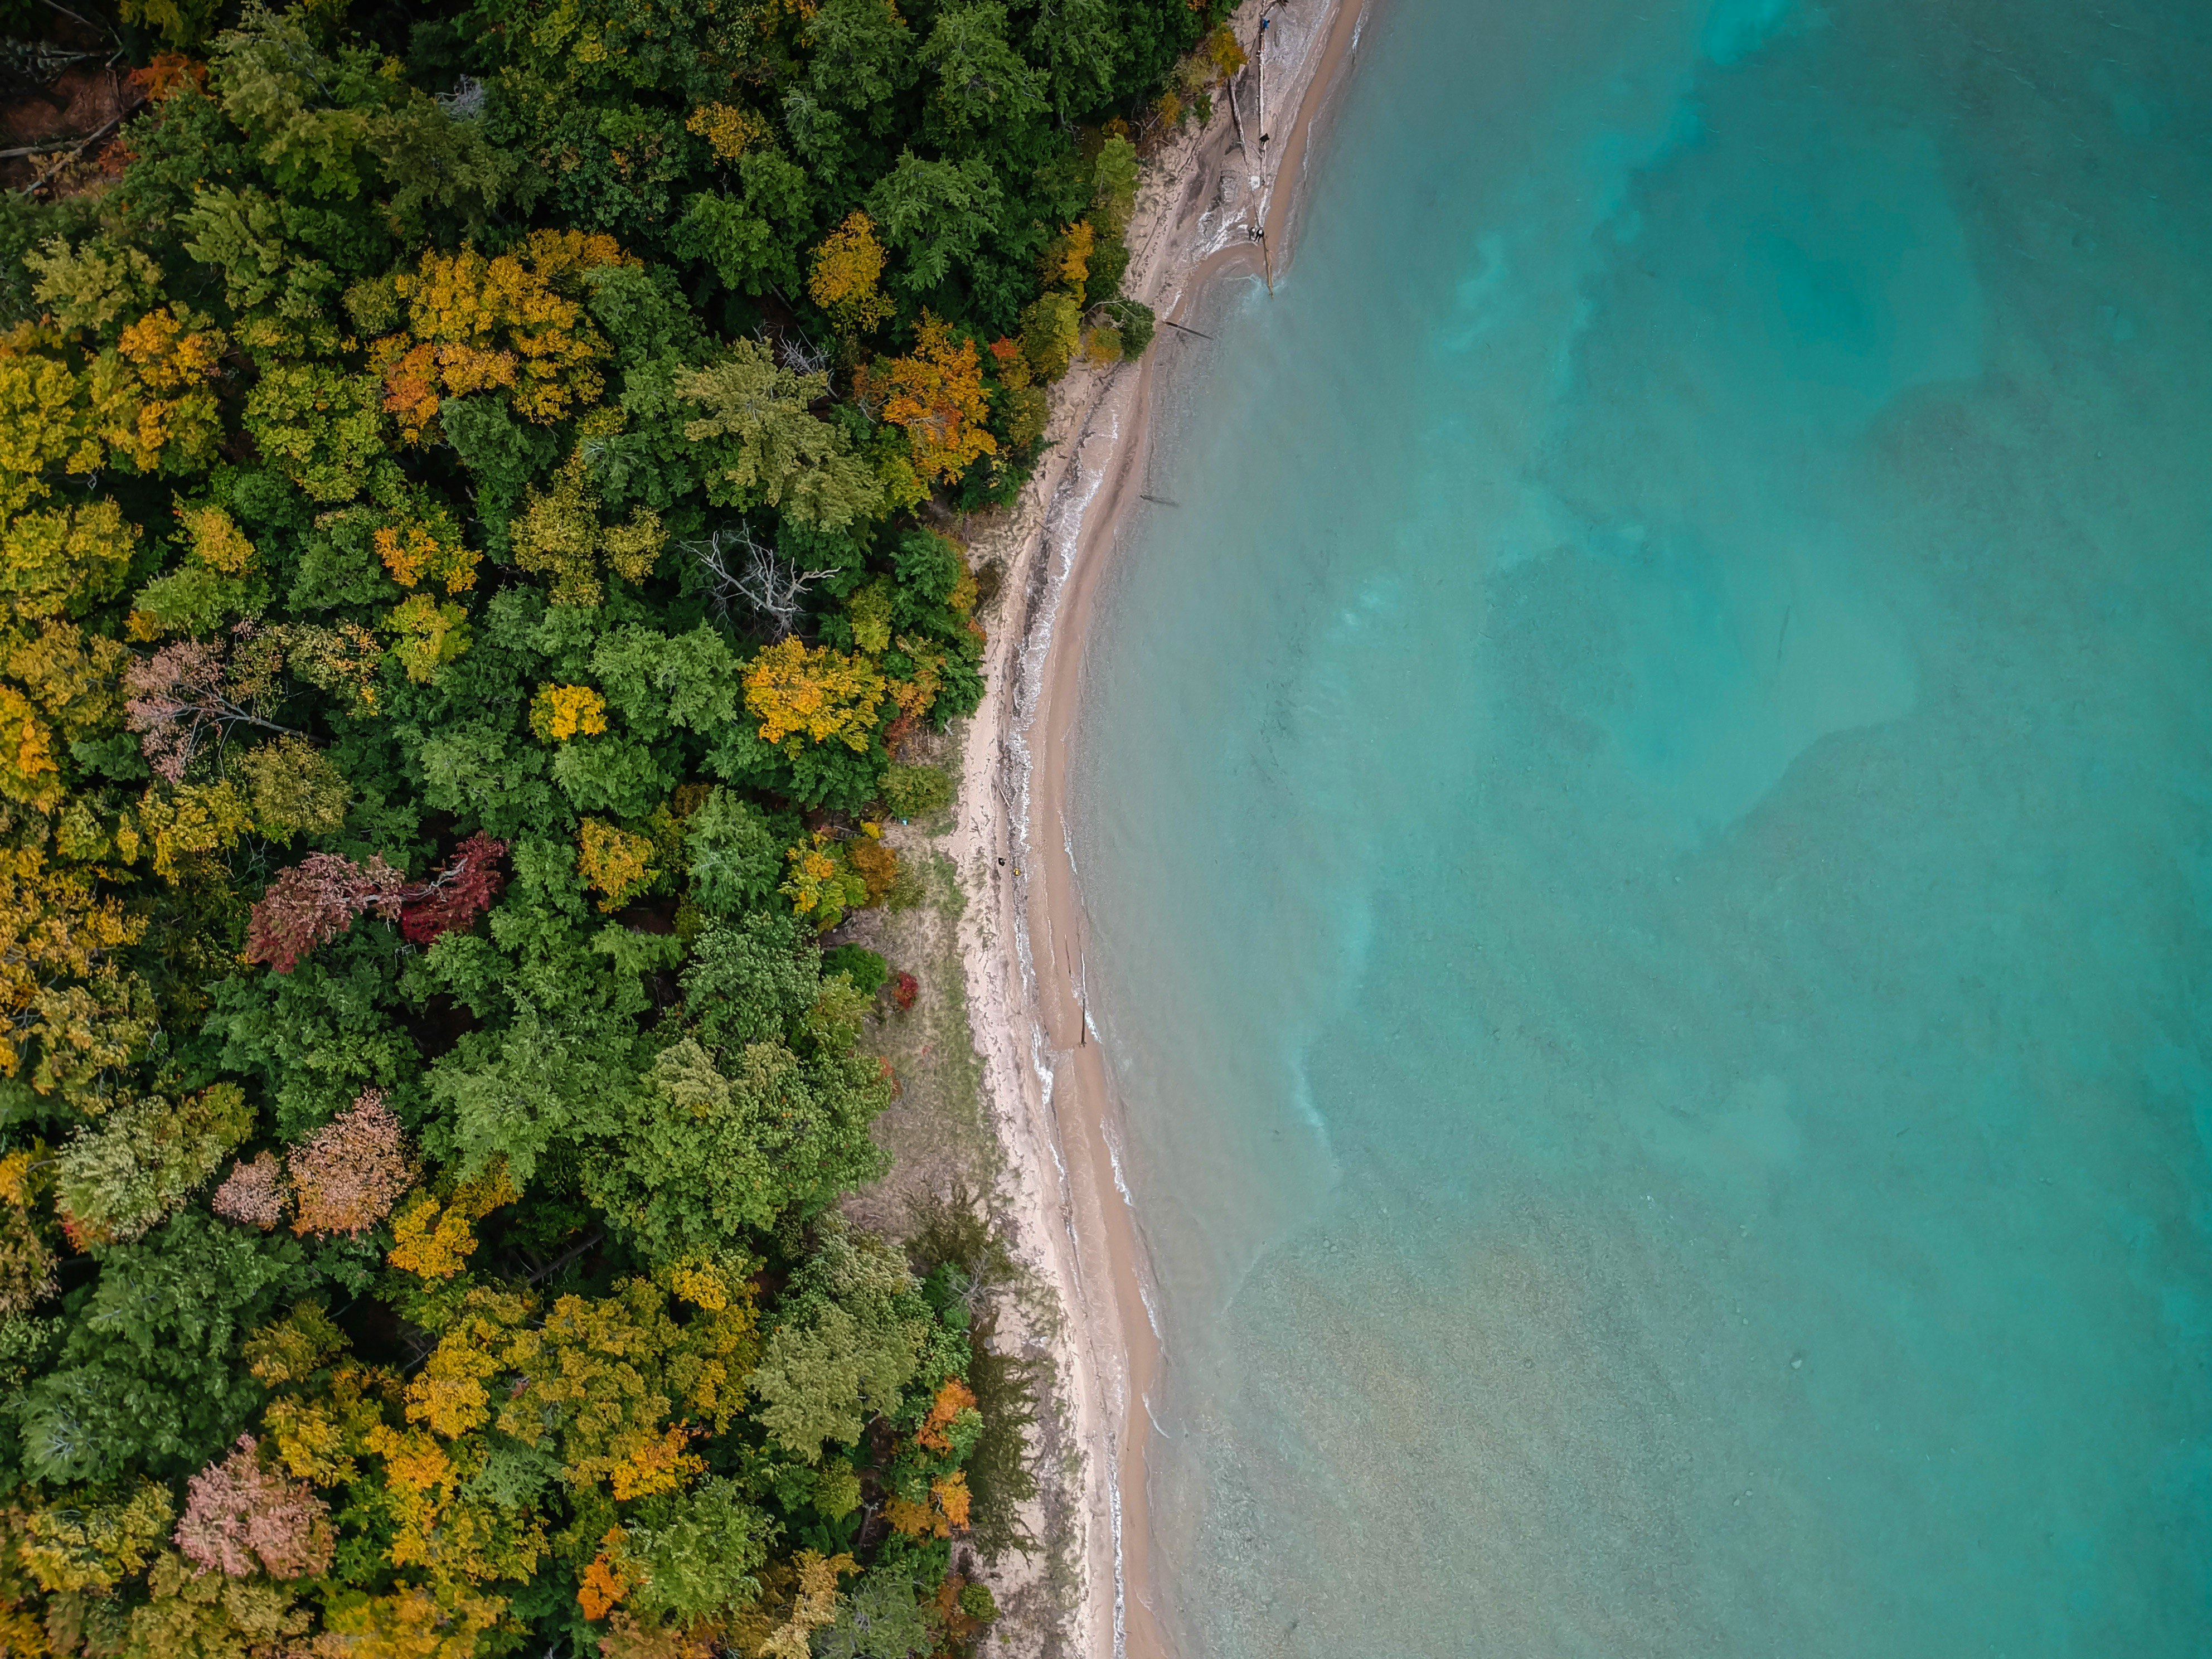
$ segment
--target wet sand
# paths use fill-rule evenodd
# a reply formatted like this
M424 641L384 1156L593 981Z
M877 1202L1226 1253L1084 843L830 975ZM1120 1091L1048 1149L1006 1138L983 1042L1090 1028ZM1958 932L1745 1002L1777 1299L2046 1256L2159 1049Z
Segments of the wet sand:
M1278 282L1286 276L1315 125L1348 73L1370 7L1334 0L1248 1L1232 20L1253 60L1207 127L1148 167L1130 236L1133 257L1123 289L1156 308L1163 339L1139 362L1076 372L1057 389L1051 448L1010 521L970 549L975 560L1002 562L1007 598L986 659L988 693L968 733L953 854L970 903L961 932L971 1018L994 1119L1005 1148L1019 1249L1057 1297L1063 1317L1050 1340L1075 1461L1064 1495L1081 1593L1074 1651L1162 1659L1175 1648L1153 1595L1144 1449L1149 1431L1146 1404L1160 1359L1146 1254L1121 1181L1118 1107L1083 1007L1085 917L1064 819L1091 606L1128 507L1140 493L1156 357L1210 282L1226 276ZM1270 21L1263 51L1255 51L1262 15Z

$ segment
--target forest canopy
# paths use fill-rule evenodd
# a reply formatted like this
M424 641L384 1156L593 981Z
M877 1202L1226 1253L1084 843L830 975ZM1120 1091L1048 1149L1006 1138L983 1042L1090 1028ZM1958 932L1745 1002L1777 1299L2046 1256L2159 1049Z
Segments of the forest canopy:
M884 817L943 806L945 779L901 754L978 703L983 636L957 511L1008 500L1036 459L1052 379L1144 348L1151 314L1119 294L1141 148L1233 66L1219 0L487 0L468 6L124 0L104 29L132 96L112 143L9 195L0 216L0 1652L157 1658L466 1659L470 1655L898 1656L965 1651L995 1614L978 1565L1014 1537L1022 1408L995 1409L975 1310L991 1249L954 1225L908 1250L847 1230L835 1201L885 1168L868 1129L898 1085L862 1037L884 964L820 937L900 880Z

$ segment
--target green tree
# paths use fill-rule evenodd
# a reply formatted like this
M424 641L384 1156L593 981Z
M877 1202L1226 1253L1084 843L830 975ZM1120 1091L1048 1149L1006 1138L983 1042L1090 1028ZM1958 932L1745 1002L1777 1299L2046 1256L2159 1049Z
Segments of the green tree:
M717 787L686 823L686 832L690 860L689 871L694 900L711 913L724 914L763 907L769 902L783 873L782 846L759 809L733 791Z
M929 1650L934 1643L908 1571L895 1568L869 1571L841 1602L835 1624L814 1638L813 1651L823 1659L902 1659Z
M608 1133L638 1110L636 1042L619 1012L580 1006L564 1009L556 1019L528 1004L500 1031L471 1034L431 1072L432 1098L447 1118L441 1131L465 1169L474 1174L502 1159L517 1184L527 1184L539 1162L555 1146Z
M263 1387L239 1361L246 1334L313 1282L298 1242L264 1237L187 1210L136 1242L105 1252L96 1283L64 1298L67 1330L56 1368L27 1384L19 1409L24 1471L33 1479L63 1483L106 1480L137 1464L157 1474L180 1475L201 1466L234 1440L263 1397Z
M708 264L725 288L756 295L775 289L796 290L799 279L799 250L812 231L812 215L805 173L770 145L748 150L733 163L738 188L732 191L703 191L687 198L683 216L670 238L672 252Z
M878 1240L850 1233L833 1220L825 1223L815 1252L795 1274L781 1322L768 1339L753 1384L764 1403L759 1416L775 1443L811 1463L820 1461L823 1442L853 1445L873 1416L898 1410L902 1389L916 1374L933 1322L905 1262Z
M872 1089L842 1065L809 1066L781 1042L756 1042L716 1060L694 1039L684 1038L655 1057L639 1100L601 1155L586 1166L586 1186L592 1199L657 1261L695 1254L724 1259L736 1254L748 1230L767 1230L787 1206L814 1209L881 1171L883 1162L865 1130L887 1091Z
M988 162L971 157L961 161L923 160L908 149L869 192L866 208L902 264L894 284L916 301L936 289L959 268L966 266L998 229L1004 194Z
M761 1586L755 1575L766 1562L774 1522L749 1502L737 1480L711 1476L690 1490L649 1501L626 1528L623 1553L640 1580L628 1603L639 1613L682 1626L731 1616L759 1596Z
M1018 129L1045 107L1038 76L1010 46L1006 39L1006 8L998 0L970 0L970 3L951 6L939 12L917 60L935 82L934 111L951 134L988 130L1000 136Z
M212 1176L224 1158L251 1133L254 1115L236 1085L219 1084L176 1103L156 1096L118 1105L97 1123L81 1131L58 1154L58 1202L70 1235L80 1244L137 1240Z
M827 374L805 374L778 366L767 345L741 338L717 362L678 379L677 394L708 411L685 424L685 436L694 443L711 445L723 488L709 487L709 500L730 506L767 505L823 528L837 528L878 510L882 490L867 465L852 454L841 432L809 412L809 405L828 393Z

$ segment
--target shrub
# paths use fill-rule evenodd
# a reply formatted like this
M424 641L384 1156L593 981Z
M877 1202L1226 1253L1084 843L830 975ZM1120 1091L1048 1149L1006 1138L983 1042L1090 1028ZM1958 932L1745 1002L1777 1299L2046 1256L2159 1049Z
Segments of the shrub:
M822 953L822 971L824 975L843 973L864 996L873 996L890 977L890 971L884 957L859 945L848 944L833 947Z
M927 817L948 806L955 797L952 780L943 768L933 765L905 765L894 763L887 769L883 785L883 799L894 815L902 819Z

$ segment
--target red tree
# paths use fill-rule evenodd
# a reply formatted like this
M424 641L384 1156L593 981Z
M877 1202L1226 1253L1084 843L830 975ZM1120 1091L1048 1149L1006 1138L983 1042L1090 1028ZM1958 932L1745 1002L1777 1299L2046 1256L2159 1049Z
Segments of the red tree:
M280 873L252 908L248 924L247 959L265 962L280 973L289 973L316 947L349 931L356 915L370 909L395 907L403 896L403 875L374 855L365 867L337 854L314 854Z
M266 962L280 973L289 973L315 948L349 931L356 915L376 910L397 918L408 940L426 945L443 933L469 927L495 902L505 883L496 862L507 852L506 844L478 831L459 844L453 862L422 886L406 887L402 873L373 855L365 866L333 854L313 854L274 878L250 914L246 953L248 959Z
M466 930L493 905L504 887L504 877L497 864L508 850L506 844L480 831L471 836L456 848L453 861L424 889L405 898L399 915L404 936L411 943L425 946L446 932Z

